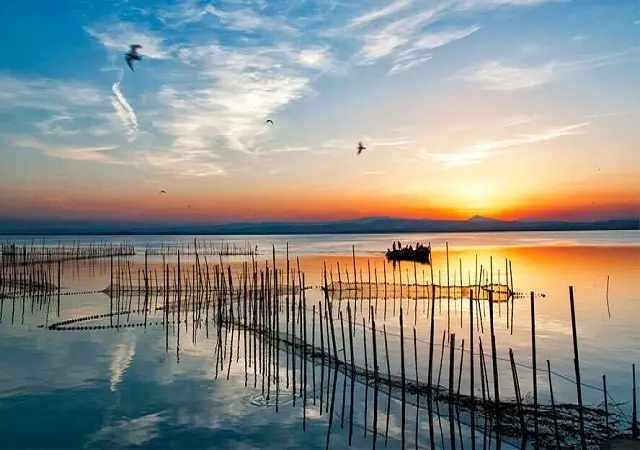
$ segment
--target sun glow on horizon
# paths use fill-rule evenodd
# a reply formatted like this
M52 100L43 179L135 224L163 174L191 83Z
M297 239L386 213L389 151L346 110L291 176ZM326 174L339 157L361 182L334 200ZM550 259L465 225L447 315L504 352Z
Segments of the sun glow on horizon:
M474 211L474 215L485 215L490 213L496 211L498 207L495 196L495 190L489 181L472 181L467 184L460 186L460 204L466 206L465 210L469 212Z

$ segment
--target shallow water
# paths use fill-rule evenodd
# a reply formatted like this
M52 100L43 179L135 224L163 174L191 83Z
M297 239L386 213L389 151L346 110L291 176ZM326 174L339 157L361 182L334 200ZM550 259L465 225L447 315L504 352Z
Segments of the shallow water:
M181 329L179 348L177 330L171 326L167 343L161 313L150 314L147 326L98 330L52 331L38 326L72 318L108 313L114 308L106 294L61 295L58 315L57 301L43 304L28 296L3 300L0 327L0 430L4 448L57 448L131 446L198 448L325 448L329 423L326 382L333 387L333 372L324 371L324 413L319 412L321 365L316 364L316 406L312 404L311 363L308 367L307 406L303 413L299 398L296 407L283 379L287 376L288 359L281 348L278 367L280 378L278 413L272 395L267 403L261 388L261 377L249 370L245 388L245 352L235 355L216 376L216 342L213 329L199 328L194 340L192 323ZM430 283L431 267L408 264L394 268L379 255L393 239L409 243L429 239L433 247L433 276L436 283L447 285L447 255L444 243L449 241L449 284L460 284L460 263L465 284L477 278L476 266L497 281L505 283L505 262L510 260L514 289L526 295L512 301L513 327L506 303L495 306L495 328L501 398L515 397L508 352L513 349L523 396L532 392L530 290L535 294L539 402L549 402L546 360L550 359L555 401L576 403L576 392L568 285L574 288L584 403L595 404L603 402L602 375L606 373L611 400L624 402L618 410L631 415L631 363L640 363L636 318L640 308L640 232L583 232L575 233L491 233L454 235L242 237L225 238L225 242L259 245L258 263L263 266L271 256L271 244L275 245L279 268L284 266L284 247L288 241L291 267L297 266L296 256L309 286L320 285L323 262L335 280L338 266L353 279L353 266L365 282L376 274L380 283L386 270L388 283ZM349 304L355 316L354 357L358 365L365 366L363 336L368 344L367 367L372 368L372 339L368 309L374 307L377 331L378 367L386 373L382 326L386 327L392 376L400 373L399 311L403 310L407 378L416 379L413 332L415 326L419 381L427 380L430 337L429 300L405 298L333 298L337 348L343 348L339 318ZM435 300L434 379L438 376L443 332L456 333L455 384L457 389L461 341L466 340L460 390L469 393L469 300ZM71 291L104 289L110 282L109 261L63 265L63 286ZM359 383L354 392L354 427L352 447L372 447L373 390ZM348 425L341 414L344 380L342 371L336 377L336 402L329 447L342 448L348 446ZM477 322L474 327L476 384L475 395L481 398L477 337L481 336L488 365L491 357L487 302L477 304L483 315L482 330ZM131 240L142 253L147 245L172 242L193 242L194 236L102 237L114 241ZM393 395L389 414L389 448L401 446L401 402ZM143 323L141 314L130 314L75 324ZM417 444L424 449L430 445L426 410L420 409ZM415 446L415 407L406 408L406 445ZM318 288L305 291L310 323L313 304L319 309L324 297ZM378 408L378 430L385 433L388 398L381 393ZM144 259L141 255L118 262L136 277ZM440 384L448 385L450 347L446 337ZM140 298L123 299L116 309L139 309ZM442 420L443 434L436 437L449 447L446 405ZM149 258L150 268L161 271L161 257ZM78 237L51 238L44 242L79 241ZM288 327L284 312L279 317L282 332ZM186 257L183 262L188 269L194 258ZM468 441L468 428L459 430ZM355 245L356 261L349 256ZM302 430L304 414L307 431Z

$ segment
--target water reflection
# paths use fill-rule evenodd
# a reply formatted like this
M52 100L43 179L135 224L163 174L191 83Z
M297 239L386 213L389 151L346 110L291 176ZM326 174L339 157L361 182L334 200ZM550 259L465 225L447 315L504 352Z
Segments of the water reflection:
M469 361L470 311L489 315L488 306L463 299L438 298L433 316L429 296L411 300L411 287L382 299L363 290L353 298L334 298L330 309L326 308L324 294L318 289L304 291L305 304L301 308L302 291L296 290L269 306L265 288L247 292L248 300L268 302L255 309L248 305L249 318L243 323L269 325L269 334L257 333L247 339L244 328L219 329L216 321L220 300L192 294L168 301L164 293L127 295L77 294L80 290L100 291L110 284L111 270L99 262L63 266L64 285L70 295L61 295L59 312L57 294L3 298L0 386L2 415L7 417L0 430L10 447L147 445L193 447L324 448L328 438L332 449L347 445L350 433L353 447L371 447L375 417L378 445L401 445L403 404L407 445L429 447L432 429L439 444L449 447L454 439L468 446L471 439L470 414L458 402L452 412L447 401L432 403L410 391L402 403L401 390L391 389L371 372L375 369L398 378L401 372L400 343L405 342L405 374L408 379L427 380L429 371L430 322L433 317L436 332L433 371L443 386L469 393ZM575 384L562 382L562 377L573 378L571 334L567 284L575 285L583 383L600 387L602 372L607 372L613 398L627 399L630 385L630 362L638 359L631 316L638 308L638 248L572 248L520 248L449 252L449 281L476 280L476 254L479 268L490 268L496 282L505 282L506 273L513 271L515 291L545 293L536 300L540 403L550 404L544 364L547 358L552 361L555 400L575 402ZM501 397L513 401L514 431L519 431L519 410L530 407L531 374L521 375L530 360L530 302L527 297L494 308ZM323 285L323 261L336 281L338 265L354 274L384 273L384 259L359 257L349 257L300 257L299 264L309 286ZM479 398L493 396L489 323L474 321L476 382L473 393ZM431 283L431 269L412 265L385 268L397 283ZM306 357L299 349L304 330L315 345L340 358ZM139 258L115 263L122 279L134 279L144 268ZM495 433L484 433L496 426L478 417L476 445L496 446ZM508 349L513 349L524 405L515 400ZM434 250L434 276L446 279L446 254ZM244 285L242 262L224 265L233 275L236 287ZM603 288L607 273L610 277L611 320L603 307ZM147 272L163 280L162 261L147 261ZM238 296L233 321L226 315L225 324L244 318L244 299ZM602 391L585 392L585 402L596 405L602 402ZM42 422L42 433L35 437L20 424ZM76 320L53 331L37 326ZM193 285L194 265L185 265L185 278ZM347 304L354 315L353 331L347 330ZM354 378L348 365L352 359L363 371ZM485 365L479 352L477 337L483 338ZM434 408L434 423L430 430L428 408ZM355 352L348 351L350 336L355 340ZM372 333L371 306L378 329ZM256 261L266 275L266 260ZM290 272L299 287L300 272ZM377 364L372 361L375 335ZM376 408L373 403L374 391L380 393ZM277 269L286 268L286 261L279 259ZM353 427L350 418L350 405L354 405ZM309 317L306 322L299 319L305 310ZM385 385L374 390L374 379ZM295 344L283 344L282 334ZM400 306L405 327L400 328ZM307 370L307 388L301 383ZM78 327L101 327L91 331ZM386 370L385 352L391 369ZM451 354L452 333L456 338ZM279 278L280 286L290 286Z

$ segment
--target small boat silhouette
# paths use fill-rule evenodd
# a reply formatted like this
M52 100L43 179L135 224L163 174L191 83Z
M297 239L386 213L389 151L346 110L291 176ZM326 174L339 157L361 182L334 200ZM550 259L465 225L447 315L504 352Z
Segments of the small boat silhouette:
M426 247L422 246L414 249L411 246L398 249L394 248L393 250L387 249L385 255L388 260L397 261L413 261L427 264L431 264L431 249L430 245Z

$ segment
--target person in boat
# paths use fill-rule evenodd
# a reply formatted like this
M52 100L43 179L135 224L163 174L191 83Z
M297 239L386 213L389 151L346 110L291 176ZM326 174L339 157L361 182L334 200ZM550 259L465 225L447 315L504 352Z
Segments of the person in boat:
M392 249L395 253L396 249L396 242L394 241L392 247Z

